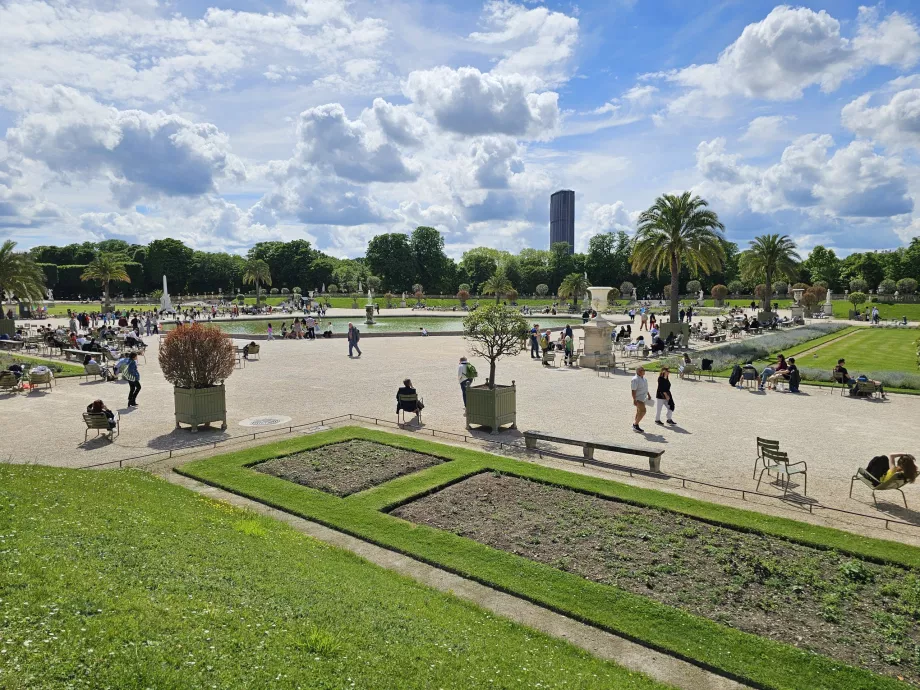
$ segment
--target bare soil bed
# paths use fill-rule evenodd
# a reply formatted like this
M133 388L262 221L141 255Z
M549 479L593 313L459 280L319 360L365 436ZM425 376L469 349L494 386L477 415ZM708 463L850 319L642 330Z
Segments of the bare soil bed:
M353 440L324 446L308 451L260 463L253 468L258 471L343 497L378 485L397 477L415 472L446 461L441 458L363 440Z
M658 509L638 507L506 475L482 473L396 509L392 514L410 521L447 530L475 541L645 596L753 634L767 637L920 685L920 573L899 567L875 564L835 552L795 544L782 539L725 528Z

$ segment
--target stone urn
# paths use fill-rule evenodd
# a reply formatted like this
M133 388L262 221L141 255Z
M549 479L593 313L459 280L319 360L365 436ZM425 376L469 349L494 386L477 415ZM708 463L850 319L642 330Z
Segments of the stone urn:
M609 292L613 289L610 287L597 287L593 286L588 288L591 300L591 305L595 311L599 313L608 306L608 298Z

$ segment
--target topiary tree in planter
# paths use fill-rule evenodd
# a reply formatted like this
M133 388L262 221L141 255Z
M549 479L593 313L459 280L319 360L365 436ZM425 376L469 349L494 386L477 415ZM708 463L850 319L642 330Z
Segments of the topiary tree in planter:
M868 291L869 287L867 282L861 278L855 278L850 281L849 285L849 289L851 293L857 293L855 292L865 293Z
M461 290L457 293L457 297L461 304L461 306L465 306L470 297L470 293L466 290Z
M690 280L686 285L686 289L689 294L693 296L697 296L702 289L702 284L697 280Z
M911 278L905 278L898 281L896 286L898 291L901 295L913 295L917 290L918 286L918 282Z
M388 308L392 308L394 296L392 293L388 292L384 295L386 307Z
M867 302L868 296L862 292L857 291L849 293L848 299L853 305L855 310L861 305ZM852 319L852 313L851 316Z
M721 284L717 284L711 290L711 295L715 302L716 306L721 306L729 293L729 288Z
M503 425L511 423L513 429L516 425L516 388L513 380L511 386L495 384L496 362L504 356L517 356L521 350L521 343L525 341L528 333L528 323L524 316L516 309L497 304L491 304L476 309L463 319L465 337L469 341L471 353L489 361L489 375L485 384L470 387L467 391L466 419L468 428L472 423L488 427L496 434Z
M620 294L622 295L627 299L632 299L634 289L635 289L634 285L630 281L625 281L619 286Z
M609 292L607 297L609 306L616 306L616 302L620 296L620 292L618 288L611 288Z
M727 288L730 294L734 295L738 295L743 293L746 289L744 283L738 280L731 280L728 285Z
M231 338L216 328L196 324L189 326L180 326L166 335L160 344L159 361L164 376L174 387L174 396L176 423L177 429L181 423L190 424L194 432L199 425L222 421L221 429L226 429L226 403L224 382L232 373L237 359Z
M881 281L878 287L878 294L883 295L892 295L897 289L897 285L895 281L890 279L886 279Z
M548 294L549 290L548 285L542 283L537 285L535 289L538 296L543 297Z

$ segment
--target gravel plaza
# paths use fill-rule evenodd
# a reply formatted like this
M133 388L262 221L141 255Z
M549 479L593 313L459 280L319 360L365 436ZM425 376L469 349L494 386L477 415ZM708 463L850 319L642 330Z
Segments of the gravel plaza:
M468 434L515 444L502 450L529 460L760 510L889 537L883 523L833 514L811 516L804 506L747 495L745 502L712 488L683 489L681 484L600 469L523 451L522 430L530 429L665 450L661 467L666 474L749 491L754 490L755 439L759 436L777 440L793 462L808 462L808 499L838 509L920 523L914 487L906 488L909 511L894 503L898 496L879 495L879 510L875 510L869 491L858 485L851 500L848 496L851 475L874 455L914 449L920 396L890 395L887 401L850 400L825 388L803 385L801 394L732 389L725 379L681 380L673 376L676 427L656 427L650 413L643 422L643 436L631 430L630 377L621 366L608 378L589 369L542 366L525 352L498 362L498 383L517 383L518 428L492 437L486 431L466 431L456 370L459 357L470 354L462 336L364 338L361 358L350 359L344 339L262 342L260 359L235 370L227 382L228 430L202 429L198 434L175 428L171 386L162 378L157 361L157 337L147 338L146 362L140 362L142 389L137 409L126 408L127 384L59 378L52 392L1 396L0 405L7 432L0 440L0 453L5 461L79 467L127 459L272 427L240 426L258 415L281 419L285 427L350 413L395 422L395 391L408 376L425 402L422 429ZM121 433L113 443L92 439L83 446L82 409L97 397L121 414ZM642 470L643 459L602 453L597 458ZM900 538L920 544L920 530L896 525ZM765 481L761 493L782 495L782 489ZM653 392L655 371L647 374ZM488 367L477 361L481 377ZM559 448L574 455L578 448Z

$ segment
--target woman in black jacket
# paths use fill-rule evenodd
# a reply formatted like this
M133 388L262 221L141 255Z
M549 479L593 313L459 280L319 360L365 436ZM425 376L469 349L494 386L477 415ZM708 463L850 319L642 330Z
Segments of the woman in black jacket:
M668 367L663 367L660 371L657 383L656 402L656 417L655 422L658 426L664 423L660 420L662 408L667 408L666 419L668 425L676 425L672 417L674 406L674 402L671 390L671 384L669 380L669 371Z

